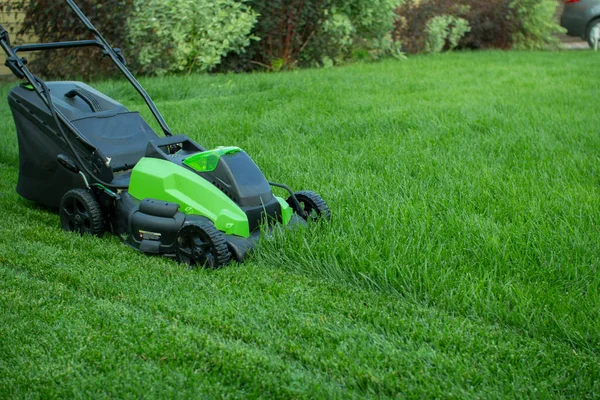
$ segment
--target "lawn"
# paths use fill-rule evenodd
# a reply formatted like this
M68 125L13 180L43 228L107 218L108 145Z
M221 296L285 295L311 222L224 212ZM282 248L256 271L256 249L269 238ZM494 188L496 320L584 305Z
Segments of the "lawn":
M247 151L270 179L321 193L332 209L334 220L264 240L244 265L234 264L218 271L192 270L167 259L140 255L113 237L81 237L60 230L58 215L20 198L15 192L18 161L16 136L7 103L0 107L0 349L0 397L90 397L135 398L196 397L418 397L433 398L596 397L600 395L600 132L598 55L592 52L490 52L445 54L346 67L275 74L231 75L142 79L175 132L185 133L205 146L238 145ZM140 100L122 82L110 81L94 85L134 109L143 109ZM3 99L11 87L3 83L0 90Z

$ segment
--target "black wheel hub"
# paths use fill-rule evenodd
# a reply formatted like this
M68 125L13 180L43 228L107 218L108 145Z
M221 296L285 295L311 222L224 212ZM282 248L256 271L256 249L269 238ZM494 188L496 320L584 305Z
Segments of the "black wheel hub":
M103 213L96 199L91 191L84 189L72 189L63 196L60 207L60 214L61 224L64 230L76 232L82 234L89 234L101 236L105 230Z
M287 199L287 203L291 206L298 215L307 221L316 221L322 218L328 220L331 218L331 213L325 201L316 193L309 191L301 191L294 194L295 199L291 196Z
M306 202L300 201L300 205L302 206L302 212L301 216L306 220L311 220L315 221L319 218L319 213L317 211L310 203Z
M212 221L207 220L195 221L188 223L182 227L177 236L176 251L178 261L193 266L197 265L208 268L219 268L229 263L231 256L224 234L216 229Z
M178 239L178 244L180 256L183 262L193 265L198 265L212 268L216 267L214 253L214 249L209 237L203 232L197 229L189 229L181 233Z
M83 233L89 232L91 225L91 221L89 213L84 204L75 198L71 198L70 200L63 205L64 216L70 229L71 230Z

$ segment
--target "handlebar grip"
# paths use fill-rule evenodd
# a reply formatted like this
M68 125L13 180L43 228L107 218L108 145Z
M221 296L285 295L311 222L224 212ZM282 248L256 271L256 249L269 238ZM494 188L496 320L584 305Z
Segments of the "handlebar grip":
M8 32L1 24L0 26L0 41L1 41L5 42L10 48L10 40Z
M22 71L22 69L27 62L24 58L22 59L16 56L10 44L10 40L8 31L0 24L0 46L6 54L6 59L5 64L18 79L22 79L26 76Z

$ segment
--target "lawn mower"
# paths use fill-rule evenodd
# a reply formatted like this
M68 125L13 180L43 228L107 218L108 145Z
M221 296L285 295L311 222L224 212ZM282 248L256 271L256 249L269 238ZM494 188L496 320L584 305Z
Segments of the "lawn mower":
M144 253L164 255L184 263L215 268L226 265L232 259L242 262L264 232L279 226L289 227L322 218L330 219L330 211L326 203L318 194L308 191L293 192L288 186L267 181L260 169L242 149L232 146L207 149L184 135L174 135L148 94L126 67L121 49L112 48L72 0L65 0L94 39L12 46L7 31L0 25L0 45L7 55L6 65L16 77L25 81L10 91L8 100L15 122L18 139L20 167L16 190L23 197L59 211L63 230L100 236L111 231L128 245ZM82 82L45 82L29 71L26 59L16 54L23 52L96 46L109 57L142 97L164 133L161 138L138 113L129 110L121 104ZM275 196L271 187L277 187L289 193L287 199Z

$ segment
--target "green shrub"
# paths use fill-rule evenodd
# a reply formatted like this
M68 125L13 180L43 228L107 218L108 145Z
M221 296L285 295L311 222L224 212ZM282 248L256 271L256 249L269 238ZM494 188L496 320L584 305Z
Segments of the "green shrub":
M464 18L459 18L449 15L442 15L432 18L427 24L427 34L426 51L434 53L441 52L446 46L450 50L452 50L457 46L460 39L470 30L468 22Z
M561 31L554 16L558 4L555 0L408 0L396 10L398 16L394 30L394 37L402 41L407 52L417 53L429 48L439 46L429 33L431 29L443 32L445 18L431 23L434 18L446 15L465 19L471 29L455 45L460 48L534 48L543 48L558 42L554 34Z
M463 38L466 33L470 32L470 27L468 21L462 18L453 18L452 24L448 38L449 44L449 49L452 50L458 46L459 41Z
M449 33L449 27L453 16L445 15L446 14L434 17L426 24L427 40L425 46L425 51L436 53L442 51Z
M247 71L258 68L276 71L302 66L334 65L350 59L371 60L387 55L402 55L399 41L393 39L391 33L396 16L394 11L403 0L129 0L80 0L80 6L112 45L122 48L132 70L141 74L159 74L217 70ZM25 10L27 14L26 28L39 37L42 42L89 37L65 3L48 0L14 0L11 4L12 8ZM44 54L35 61L43 75L62 77L77 75L87 78L108 75L113 69L109 60L100 60L92 55L97 49Z
M452 0L408 0L395 10L397 17L393 31L394 40L401 41L405 50L410 53L418 53L425 50L430 51L441 51L445 45L449 35L453 19L466 18L471 8ZM453 39L459 31L457 30L453 36Z
M327 46L321 49L323 60L327 60L342 62L345 56L352 53L354 47L357 28L354 24L350 17L346 14L333 9L327 11L328 15L324 22L322 29L322 35L327 39L328 43L322 43ZM314 53L319 53L319 47L314 45L311 49ZM329 64L327 61L323 64Z
M515 48L520 49L543 49L549 46L558 46L559 40L555 34L561 32L565 32L565 30L559 26L554 17L558 4L556 0L512 0L510 7L512 11L512 17L519 22L519 26L513 37Z
M400 44L394 41L391 34L396 17L395 10L404 0L352 0L348 1L338 0L332 2L332 6L329 11L329 17L325 24L324 34L329 37L329 52L333 51L334 58L340 60L350 57L354 59L356 54L368 54L368 59L377 59L386 55L398 55ZM340 41L339 36L335 34L335 29L328 29L331 25L344 29L344 35ZM345 21L345 24L332 23L337 20Z
M230 54L219 70L247 71L257 69L277 70L294 68L298 66L323 66L341 62L358 54L366 54L365 58L377 58L384 54L398 54L398 45L392 40L391 33L395 16L394 11L402 0L249 0L245 3L259 14L258 22L251 34L261 39L252 43L245 54Z
M502 49L508 49L512 47L513 43L513 35L518 24L514 18L508 18L511 14L510 4L510 0L474 0L469 2L469 13L463 17L467 19L471 28L470 32L466 35L461 42L462 47L477 49L497 48Z
M266 69L274 71L293 68L300 64L307 64L306 51L322 40L320 35L326 18L326 9L327 0L249 0L245 3L260 15L251 34L260 39L252 42L244 54L229 54L219 70L247 71L257 69L262 70Z
M143 74L160 74L210 70L220 63L223 56L230 52L237 53L242 52L250 43L253 38L249 33L256 22L256 13L244 4L233 0L135 0L132 17L127 25L128 31L127 35L130 48L134 49L137 55L135 66Z

